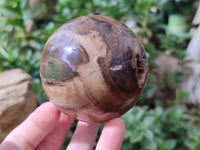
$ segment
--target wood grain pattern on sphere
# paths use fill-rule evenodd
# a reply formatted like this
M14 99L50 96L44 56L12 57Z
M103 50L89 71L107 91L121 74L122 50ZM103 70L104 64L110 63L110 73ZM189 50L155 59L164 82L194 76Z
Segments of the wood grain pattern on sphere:
M48 97L58 109L70 116L79 120L93 122L103 122L123 114L131 108L139 98L147 80L148 64L144 49L135 34L123 24L109 17L94 15L89 16L85 16L69 21L54 32L47 42L45 46L41 61L40 73L44 89Z

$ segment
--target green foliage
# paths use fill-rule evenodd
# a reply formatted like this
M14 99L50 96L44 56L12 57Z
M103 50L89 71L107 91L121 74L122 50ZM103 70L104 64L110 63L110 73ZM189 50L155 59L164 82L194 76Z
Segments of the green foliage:
M0 71L15 68L21 68L31 74L33 78L35 90L38 94L42 92L41 85L39 79L39 70L41 54L41 50L44 43L40 37L42 32L38 29L31 32L26 31L29 22L34 18L45 12L45 5L41 5L38 9L31 9L27 7L28 0L18 0L14 1L11 0L7 1L1 1L0 8L0 14L1 18L0 25L1 30L0 31L0 65L1 63Z
M17 68L21 68L33 76L33 86L37 96L38 105L48 100L42 88L39 75L40 60L43 47L50 35L60 26L64 23L72 19L80 16L93 14L110 16L124 23L128 20L134 21L134 27L131 27L139 36L146 50L149 61L149 79L139 102L137 107L123 116L127 130L124 142L122 149L129 150L139 149L150 150L158 149L161 150L195 150L200 149L199 141L200 139L200 131L197 127L196 122L199 122L198 118L194 115L188 113L184 105L187 100L188 93L180 91L179 86L182 80L182 74L179 70L175 73L159 78L157 72L158 66L155 62L156 57L163 54L166 50L170 51L171 55L179 60L180 66L184 68L185 63L184 59L186 55L185 49L191 37L188 32L191 26L190 23L194 15L195 10L192 6L194 2L193 0L105 0L86 0L82 1L76 0L41 0L41 5L36 8L30 8L28 0L0 0L0 72L8 69ZM64 149L69 141L75 128L77 122L75 122L65 143ZM176 22L172 21L174 17Z
M198 117L193 117L188 113L187 113L185 108L178 105L173 106L173 107L165 109L159 106L155 107L155 109L151 109L147 106L133 108L133 110L126 113L123 117L126 123L126 130L125 137L122 149L127 150L138 150L136 149L145 150L195 150L200 149L200 142L199 144L200 136L200 131L194 124L194 118L196 121L200 121Z

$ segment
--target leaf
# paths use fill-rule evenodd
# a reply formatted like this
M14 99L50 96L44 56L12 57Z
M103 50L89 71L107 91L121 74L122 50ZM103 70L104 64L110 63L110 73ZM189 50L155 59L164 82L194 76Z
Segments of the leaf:
M195 126L190 125L188 128L187 133L188 138L190 138L194 140L199 140L198 137L198 135L200 131L198 130L197 129Z
M136 115L136 119L139 120L144 116L145 112L147 109L147 107L143 107Z
M124 137L126 139L130 137L131 137L132 133L130 130L126 130Z
M168 140L165 142L165 147L167 150L171 150L175 148L176 144L176 140L172 139Z
M20 17L18 15L18 14L11 11L5 8L1 7L0 8L0 15L2 15L12 19Z
M25 8L27 4L27 0L21 0L20 5L21 9L24 9Z
M159 106L157 106L154 110L154 112L155 116L160 117L158 116L162 115L163 112L163 108Z
M0 45L0 55L4 56L3 57L8 59L9 57L9 55L4 48Z
M7 20L7 22L6 23L14 26L18 26L22 28L24 27L23 24L22 20L20 19L13 19L11 20Z
M172 109L170 116L172 119L177 120L181 119L181 118L183 114L183 109L179 106L177 106L173 108Z
M152 131L150 130L146 130L145 134L143 135L149 140L153 140L154 135Z
M131 144L132 143L136 143L140 142L143 138L143 134L141 133L136 133L132 135L130 139Z
M147 84L144 89L144 93L143 91L144 94L142 95L142 99L147 99L152 98L157 91L157 87L153 84Z
M24 24L25 26L28 22L28 21L34 18L35 18L40 15L46 11L46 6L45 5L41 5L39 8L35 9L28 9L24 10L22 16Z
M157 148L157 143L155 141L151 140L144 140L143 139L142 144L143 149L148 150L156 150Z
M155 118L151 116L148 116L144 118L143 123L146 127L147 127L151 126L155 119Z
M192 139L186 139L184 142L185 146L186 146L191 149L194 149L198 141L196 141Z

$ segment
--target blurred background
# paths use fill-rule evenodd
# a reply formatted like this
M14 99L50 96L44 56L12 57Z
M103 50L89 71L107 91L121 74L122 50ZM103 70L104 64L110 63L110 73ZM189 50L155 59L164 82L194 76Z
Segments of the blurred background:
M134 108L122 116L126 125L126 132L122 148L122 150L200 150L200 112L199 108L200 98L200 28L198 28L200 21L200 9L198 0L100 0L1 0L0 3L0 72L16 68L20 68L32 76L32 84L36 97L37 106L48 100L42 88L40 80L39 71L41 54L45 43L51 34L60 26L64 23L74 18L85 15L95 14L109 16L114 18L124 23L138 35L146 50L149 62L149 75L148 82L140 99ZM63 147L65 148L74 130L76 124L75 122Z

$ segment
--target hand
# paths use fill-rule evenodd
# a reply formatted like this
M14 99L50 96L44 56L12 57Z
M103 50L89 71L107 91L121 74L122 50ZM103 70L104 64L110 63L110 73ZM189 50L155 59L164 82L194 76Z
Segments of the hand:
M39 107L22 123L10 133L0 145L0 150L56 150L60 150L67 135L74 120L59 111L53 106L51 102L48 102L43 104ZM96 150L119 150L122 143L125 130L125 126L123 121L119 118L117 118L107 122L104 127L101 134L100 138L96 147ZM98 131L99 125L98 123L90 123L79 121L77 125L76 129L68 146L66 150L92 150L94 145L96 136Z

